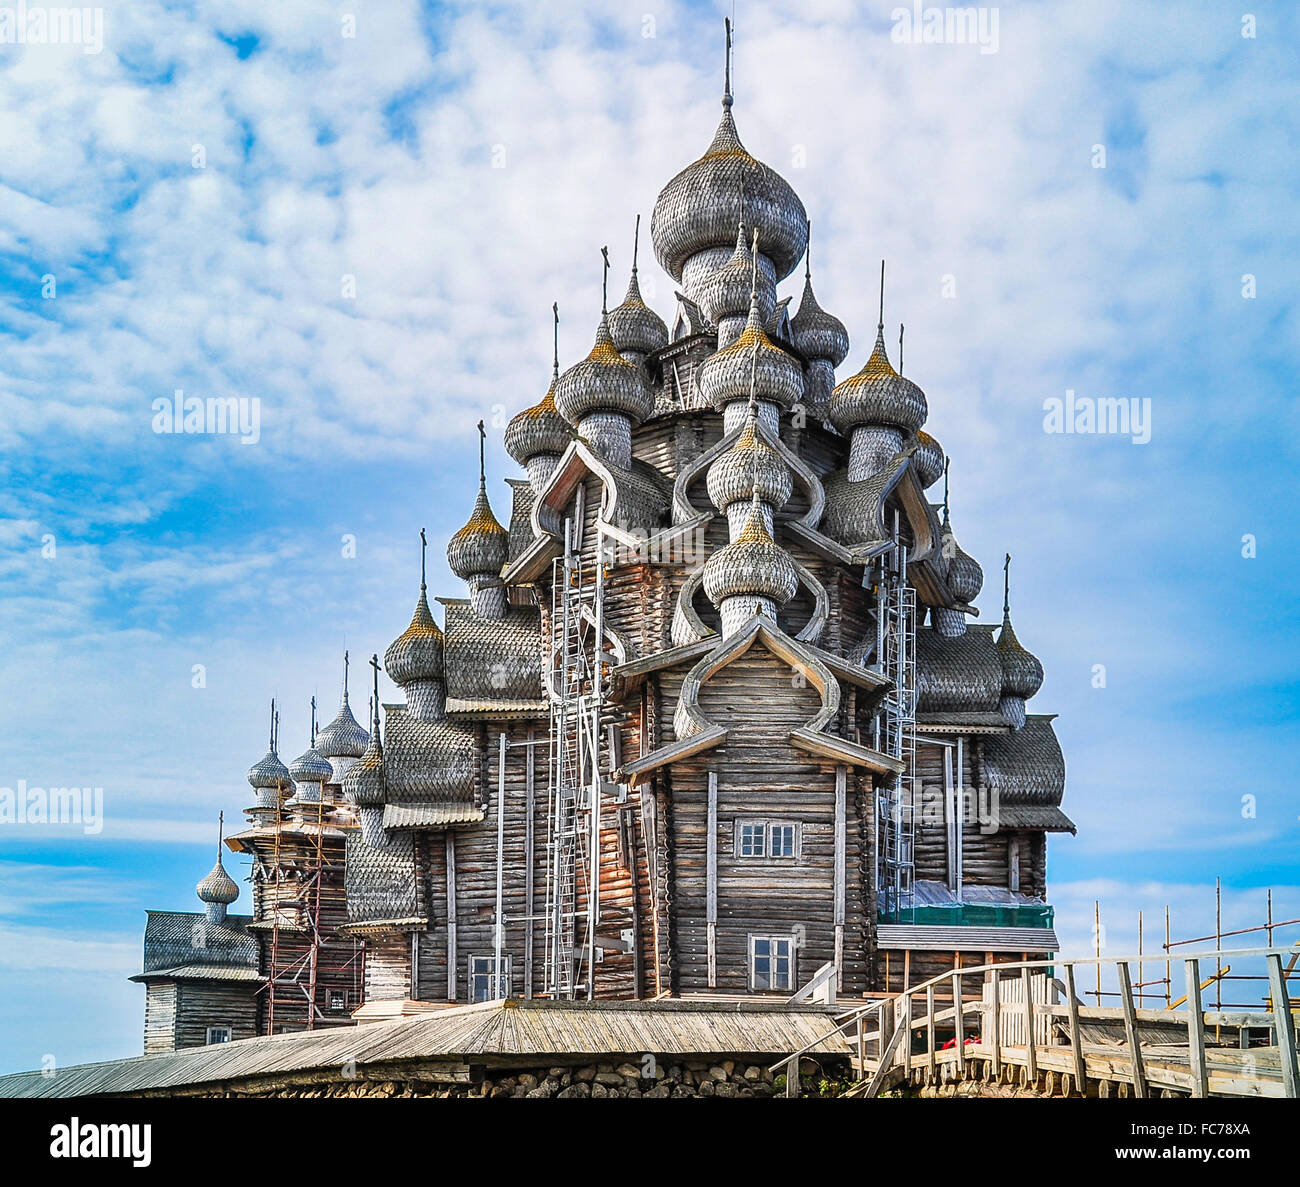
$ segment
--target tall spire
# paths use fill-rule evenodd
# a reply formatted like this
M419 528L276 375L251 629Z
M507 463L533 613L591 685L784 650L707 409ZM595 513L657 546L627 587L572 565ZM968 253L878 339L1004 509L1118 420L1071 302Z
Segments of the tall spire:
M485 489L485 444L486 436L484 422L481 418L477 423L477 427L480 438L480 486L481 490Z
M349 651L345 649L344 662L343 695L342 702L345 707L348 703L349 693L349 674L350 658Z
M421 592L423 593L427 590L426 575L426 563L427 541L425 529L421 528L420 532L421 550Z
M637 259L638 261L639 238L640 212L636 215L634 235L634 245L632 265L632 275L636 277L638 269Z
M222 855L221 851L224 829L224 811L219 811L219 823L216 855L218 865L220 865Z
M882 258L881 265L880 290L880 298L878 328L878 332L883 332L884 321L883 320L883 310L885 279L885 260Z
M602 288L602 315L607 315L608 311L607 304L608 276L610 265L607 245L601 248L603 263Z
M900 323L899 344L899 364L897 370L900 377L903 373L903 355L904 327L903 323Z
M310 746L314 748L316 739L317 729L317 698L313 695L310 701Z
M805 279L810 282L811 278L811 219L806 219L806 224L808 239L808 247L805 252Z
M1011 560L1009 552L1005 554L1004 569L1004 617L1009 616L1009 572Z
M723 107L730 108L733 102L731 82L732 47L732 23L728 17L725 21L725 57Z
M557 379L559 374L558 363L558 328L559 324L558 307L558 302L553 302L553 370L552 379L553 383Z

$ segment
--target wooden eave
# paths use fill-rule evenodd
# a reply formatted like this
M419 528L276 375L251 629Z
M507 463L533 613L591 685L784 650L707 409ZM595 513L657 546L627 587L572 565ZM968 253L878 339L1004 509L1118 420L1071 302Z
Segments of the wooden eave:
M729 731L721 727L713 726L676 742L660 747L638 759L624 765L617 773L618 781L625 782L634 787L643 782L646 776L664 765L686 758L717 746L726 740Z
M872 749L836 736L802 728L790 732L790 740L793 745L815 755L854 766L863 767L881 775L900 774L906 769L902 761Z

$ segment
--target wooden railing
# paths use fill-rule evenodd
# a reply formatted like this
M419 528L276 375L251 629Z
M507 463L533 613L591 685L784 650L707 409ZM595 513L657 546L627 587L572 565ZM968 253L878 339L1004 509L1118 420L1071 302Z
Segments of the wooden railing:
M839 1034L853 1045L852 1063L859 1078L849 1094L871 1096L902 1080L926 1083L984 1077L1002 1081L1018 1066L1023 1084L1069 1095L1086 1094L1092 1084L1100 1094L1217 1096L1300 1096L1300 1055L1297 1050L1296 1021L1287 987L1299 945L1291 948L1253 948L1192 953L1182 957L1188 993L1182 1009L1155 1010L1137 1008L1130 967L1137 957L1038 960L962 967L835 1016L836 1026L811 1044L773 1065L773 1072L786 1075L786 1095L799 1095L801 1060L820 1043ZM1258 1011L1203 1011L1202 961L1210 968L1229 960L1264 959L1267 969L1270 1008ZM1076 991L1076 968L1113 965L1119 986L1120 1008L1084 1006ZM1233 1049L1206 1038L1226 1031L1271 1030L1272 1046ZM978 977L979 997L970 993Z

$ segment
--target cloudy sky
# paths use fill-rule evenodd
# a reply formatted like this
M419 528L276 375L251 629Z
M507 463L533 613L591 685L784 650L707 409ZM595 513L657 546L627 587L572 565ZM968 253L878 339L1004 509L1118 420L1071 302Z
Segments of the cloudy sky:
M408 620L418 581L418 528L429 528L434 589L459 594L441 553L473 501L474 421L488 419L492 479L517 473L500 446L504 419L545 391L550 365L550 302L560 302L562 362L586 353L598 312L602 243L624 283L635 215L709 142L719 113L722 4L592 2L340 5L137 1L103 6L102 45L0 45L0 785L103 787L104 831L0 825L0 1070L138 1053L144 990L123 980L138 968L145 907L193 909L193 884L211 865L218 810L234 820L251 800L243 772L264 753L267 699L281 698L285 751L306 745L309 696L337 703L343 650L380 653ZM1278 919L1300 916L1296 776L1297 400L1300 148L1296 10L1287 3L1201 4L1017 2L1000 6L985 45L905 42L890 3L736 4L735 115L747 147L790 179L811 213L816 291L855 338L843 376L862 364L873 336L878 260L889 258L886 319L907 322L907 371L929 395L930 426L953 457L953 527L989 573L983 620L998 617L1002 552L1012 551L1017 632L1048 670L1033 710L1058 712L1078 837L1053 840L1050 867L1060 932L1071 952L1089 949L1093 899L1102 898L1110 952L1133 950L1138 908L1150 922L1171 902L1177 935L1213 931L1213 878L1224 878L1226 927L1260 922L1269 885ZM258 399L258 438L155 433L154 402L176 393ZM1077 397L1149 400L1151 438L1044 433L1044 401ZM673 286L644 253L646 298L668 319Z

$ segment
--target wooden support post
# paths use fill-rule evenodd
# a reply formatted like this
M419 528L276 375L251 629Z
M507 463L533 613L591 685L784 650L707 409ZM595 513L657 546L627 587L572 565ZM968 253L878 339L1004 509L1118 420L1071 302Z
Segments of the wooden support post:
M934 985L928 985L926 991L926 999L927 1021L926 1027L927 1039L927 1061L929 1070L933 1075L937 1063L936 1054L935 1013L935 1004Z
M990 1011L992 1040L992 1073L995 1080L1000 1078L1002 1065L1001 1048L1001 1022L1000 979L997 971L993 970L990 981L991 995Z
M1292 1017L1286 976L1283 970L1280 953L1267 956L1268 972L1275 1027L1281 1065L1283 1083L1286 1097L1294 1099L1300 1096L1300 1069L1297 1051L1294 1021Z
M1076 992L1073 963L1065 966L1071 1050L1076 1088L1081 1096L1086 1096L1086 1069L1081 1040L1079 1018L1079 1004Z
M1032 975L1032 969L1026 968L1021 971L1024 994L1024 1009L1026 1033L1026 1072L1031 1086L1037 1079L1037 1058L1034 1038L1035 1022Z
M865 1012L860 1012L857 1017L856 1026L856 1043L857 1059L856 1072L860 1079L865 1073L866 1048L865 1029Z
M847 811L847 767L838 764L835 775L833 909L834 939L835 943L836 985L837 992L843 989L844 938L846 913L847 853L846 821Z
M1144 1064L1138 1034L1130 967L1127 962L1120 962L1117 966L1121 991L1123 1013L1132 1069L1134 1095L1139 1099L1146 1099L1148 1094Z
M448 830L445 838L447 898L447 990L448 1001L457 1001L457 989L457 933L455 845L455 830Z
M964 1016L961 983L961 974L959 969L952 974L957 1069L964 1079L965 1073L965 1049Z
M903 1029L903 1035L899 1049L898 1062L910 1075L912 1021L912 998L910 994L906 994L899 1001L900 1013L899 1024Z
M1189 1056L1189 1065L1191 1077L1191 1095L1195 1098L1208 1098L1208 1077L1205 1048L1204 1017L1199 972L1199 959L1190 959L1185 961L1187 992Z
M527 920L525 935L524 966L524 997L531 1000L533 994L533 976L535 925L535 771L535 729L528 730L526 752L525 865L525 915Z
M717 982L717 968L716 945L718 857L717 843L718 821L718 779L716 771L709 771L708 779L706 858L706 917L707 939L707 979L709 987L715 987Z

